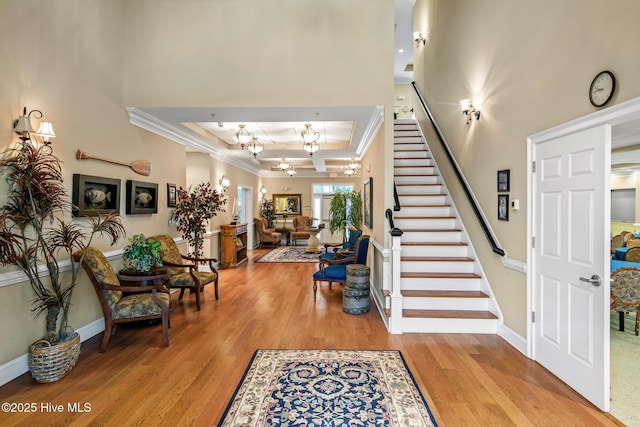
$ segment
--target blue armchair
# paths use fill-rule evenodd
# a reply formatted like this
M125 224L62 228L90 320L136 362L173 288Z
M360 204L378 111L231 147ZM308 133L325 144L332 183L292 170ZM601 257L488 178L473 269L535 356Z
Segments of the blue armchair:
M370 237L367 235L361 235L358 239L355 245L353 256L349 257L331 260L327 259L320 259L320 269L313 274L313 281L314 301L316 297L318 281L324 281L329 282L329 288L331 291L331 287L334 282L344 284L346 281L346 266L350 264L361 264L366 265L369 242Z
M337 245L333 245L327 244L324 245L325 253L319 255L319 259L334 260L336 252L341 249L354 251L353 250L357 241L362 234L362 231L352 226L348 226L345 231L347 233L348 231L347 237L344 242ZM333 248L332 252L327 251L328 248Z

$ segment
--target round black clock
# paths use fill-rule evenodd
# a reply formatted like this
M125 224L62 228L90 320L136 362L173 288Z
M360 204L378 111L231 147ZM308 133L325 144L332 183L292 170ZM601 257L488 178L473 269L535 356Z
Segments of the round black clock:
M609 102L615 92L616 82L615 77L611 71L602 71L595 76L591 84L589 91L589 98L592 105L598 107L603 106Z

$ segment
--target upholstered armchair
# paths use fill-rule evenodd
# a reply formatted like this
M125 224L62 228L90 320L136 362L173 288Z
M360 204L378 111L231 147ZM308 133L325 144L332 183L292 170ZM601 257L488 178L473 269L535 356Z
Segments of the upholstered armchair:
M277 232L272 228L267 228L267 221L263 218L257 216L254 220L257 230L260 241L260 245L261 249L267 242L276 246L281 242L281 233Z
M91 247L74 253L75 262L81 262L93 285L101 305L105 321L105 329L99 352L105 352L111 336L116 333L117 323L140 321L152 319L161 319L165 346L169 345L168 331L169 325L169 315L170 295L168 289L162 284L156 284L144 286L122 286L115 272L103 253Z
M313 274L313 283L314 301L316 298L317 282L322 281L329 282L330 291L333 283L345 284L346 280L346 266L350 264L359 264L366 265L370 237L366 234L359 237L355 245L353 256L333 260L325 259L319 259L320 263L320 269Z
M210 283L214 283L215 300L218 300L218 273L213 263L217 262L217 259L211 258L199 258L182 255L172 237L168 235L151 236L162 245L162 261L164 266L168 267L169 275L169 286L172 288L179 288L180 292L179 299L182 299L186 289L195 294L197 312L200 311L200 293L204 290L204 286ZM198 266L207 262L211 271L199 271Z
M293 229L291 232L291 241L294 246L297 240L308 240L312 234L307 230L313 225L313 218L306 216L297 216L293 218Z
M362 231L352 226L348 226L345 230L344 240L342 243L333 245L334 244L324 244L324 253L318 256L321 259L334 260L337 251L341 250L344 252L353 252L356 243L359 238L362 234Z
M620 323L620 331L624 330L624 312L636 312L635 335L639 335L640 331L640 269L633 267L624 267L611 272L610 301L610 306L611 310L615 310L619 313Z

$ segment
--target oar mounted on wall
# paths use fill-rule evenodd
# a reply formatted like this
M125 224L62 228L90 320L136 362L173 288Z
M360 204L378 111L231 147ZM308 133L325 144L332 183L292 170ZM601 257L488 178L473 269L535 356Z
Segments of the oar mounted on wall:
M129 167L135 172L141 175L147 176L150 174L151 166L151 162L144 160L138 160L131 163L126 163L108 159L98 157L90 155L80 150L78 150L76 154L76 159L91 159L98 160L110 163Z

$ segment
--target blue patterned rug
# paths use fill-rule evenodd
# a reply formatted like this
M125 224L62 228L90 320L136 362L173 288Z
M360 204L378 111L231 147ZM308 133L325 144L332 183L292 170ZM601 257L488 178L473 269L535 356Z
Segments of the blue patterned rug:
M302 426L306 427L335 426L435 426L437 425L403 358L399 351L292 350L257 350L242 380L228 406L218 426Z
M319 253L306 253L306 247L285 246L281 246L275 248L263 256L256 260L256 262L288 263L305 262L318 262Z

